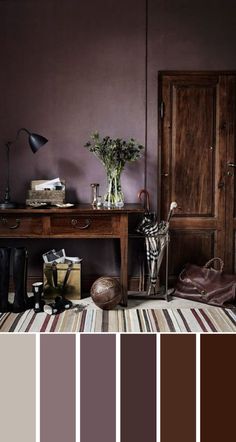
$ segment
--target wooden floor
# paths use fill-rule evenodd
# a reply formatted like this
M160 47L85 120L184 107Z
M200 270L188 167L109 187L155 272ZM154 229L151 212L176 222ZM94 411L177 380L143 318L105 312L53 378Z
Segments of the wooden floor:
M133 299L128 299L128 305L127 309L133 309L131 308L142 309L154 309L163 308L167 309L188 308L199 308L204 307L204 304L197 302L195 302L178 298L172 297L171 301L167 302L163 300ZM87 309L99 309L93 302L91 297L87 297L77 302L87 307ZM115 309L124 309L123 307L119 306ZM132 294L134 293L136 292L132 292Z

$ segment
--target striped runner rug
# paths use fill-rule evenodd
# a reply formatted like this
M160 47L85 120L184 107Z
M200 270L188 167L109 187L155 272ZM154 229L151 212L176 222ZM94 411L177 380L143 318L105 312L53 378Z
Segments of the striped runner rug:
M224 332L230 333L236 332L236 309L223 309L209 306L204 308L158 309L123 309L108 311L104 311L95 309L73 310L66 311L56 316L51 316L44 313L35 314L33 310L29 310L23 313L19 314L8 313L0 314L0 332L83 332L87 333L114 332L132 332L136 333L161 332Z

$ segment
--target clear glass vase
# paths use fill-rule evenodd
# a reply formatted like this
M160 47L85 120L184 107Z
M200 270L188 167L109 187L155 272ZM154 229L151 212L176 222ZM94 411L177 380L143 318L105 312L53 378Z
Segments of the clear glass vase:
M107 190L105 196L104 194L103 204L104 206L109 208L116 207L123 207L124 205L124 195L121 188L121 180L120 182L121 174L122 170L116 169L112 170L107 170Z

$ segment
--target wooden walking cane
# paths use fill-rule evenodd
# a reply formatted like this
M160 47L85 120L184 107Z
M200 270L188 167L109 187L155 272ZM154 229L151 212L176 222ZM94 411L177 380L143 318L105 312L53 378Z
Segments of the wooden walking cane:
M143 254L144 253L140 254L139 255L140 268L139 273L139 292L141 292L145 291L145 260ZM138 194L138 199L139 199L141 203L143 198L144 200L145 215L150 213L150 196L149 192L145 189L141 189ZM144 197L144 198L141 197L145 196Z

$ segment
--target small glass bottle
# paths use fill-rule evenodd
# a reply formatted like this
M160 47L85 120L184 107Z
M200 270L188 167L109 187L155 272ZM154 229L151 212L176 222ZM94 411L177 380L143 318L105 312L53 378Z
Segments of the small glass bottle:
M102 204L102 196L98 195L97 198L97 208L101 208Z
M97 183L92 183L90 184L92 192L91 196L91 200L92 206L97 206L97 198L99 194L99 184Z

